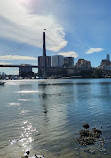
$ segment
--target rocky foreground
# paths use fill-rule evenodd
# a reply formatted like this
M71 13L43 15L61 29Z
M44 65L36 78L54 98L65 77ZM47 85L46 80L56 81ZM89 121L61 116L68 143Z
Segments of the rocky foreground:
M102 133L102 131L96 128L92 128L91 132L89 129L89 124L85 123L87 124L83 124L83 128L85 129L80 130L79 133L80 135L78 139L77 139L80 145L86 146L87 145L92 145L96 142L97 142L100 137L100 136Z
M23 158L29 158L29 153L30 155L30 151L29 150L24 153L24 156L20 157ZM30 157L31 158L46 158L42 155L35 155L32 157Z

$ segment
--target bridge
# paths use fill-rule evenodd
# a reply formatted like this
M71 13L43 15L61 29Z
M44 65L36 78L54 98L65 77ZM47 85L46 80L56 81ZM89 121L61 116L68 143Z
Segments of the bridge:
M18 68L22 66L23 67L27 67L24 65L25 66L21 65L0 65L0 67L14 67ZM37 68L42 68L44 67L33 65L28 65L28 67Z
M42 68L42 72L43 78L47 78L47 69L46 56L46 50L45 37L45 31L43 33L43 62L42 66L34 65L0 65L0 67L14 67L18 68L22 67L26 67L26 66L34 68ZM47 67L51 69L53 67ZM47 29L43 29L45 30Z
M59 69L57 70L62 69L66 69L66 67L51 67L47 66L46 56L47 58L46 54L46 50L45 35L45 30L43 33L43 53L42 58L43 56L42 66L36 65L26 65L28 64L24 65L0 65L0 67L11 67L9 68L14 67L12 68L16 67L15 68L25 67L28 66L26 67L36 68L40 68L42 71L42 76L43 78L47 78L47 71L48 69L53 70L51 69L55 70L53 69ZM67 69L81 70L80 69L80 68L68 67Z
M0 67L3 67L1 68L6 67L7 69L7 67L12 68L16 67L14 68L27 67L36 68L40 68L42 71L42 76L43 78L47 78L47 70L50 69L50 70L53 69L58 69L58 70L63 68L65 67L51 67L47 66L46 56L47 58L46 53L46 48L45 35L45 31L43 33L43 53L42 58L43 56L42 66L36 65L26 65L28 64L24 65L26 64L22 65L0 65ZM47 29L43 29L45 30Z
M17 68L22 67L26 67L27 65L4 65L0 65L0 67L10 67L10 68L12 67L15 68L13 67ZM42 68L43 70L44 66L32 65L28 65L28 66L28 67L37 68ZM47 67L47 69L60 69L64 68L65 70L66 67ZM69 69L81 70L81 68L71 67L67 67L68 70ZM84 68L83 68L82 70L88 70Z

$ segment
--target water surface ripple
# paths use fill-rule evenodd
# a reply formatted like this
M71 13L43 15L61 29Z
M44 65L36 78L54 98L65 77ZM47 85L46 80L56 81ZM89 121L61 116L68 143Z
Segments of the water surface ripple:
M6 81L6 84L4 86L0 86L0 158L16 158L22 156L25 150L28 149L31 151L31 157L35 154L44 154L46 158L88 158L86 157L95 158L111 158L111 79L70 79L64 80L60 79L58 80L24 80ZM87 147L81 147L77 142L77 138L79 135L79 130L82 129L82 125L86 122L90 123L90 128L94 127L101 128L103 132L101 140L102 138L105 142L101 148L101 141L90 147L91 149L95 150L95 154L88 153L83 150Z

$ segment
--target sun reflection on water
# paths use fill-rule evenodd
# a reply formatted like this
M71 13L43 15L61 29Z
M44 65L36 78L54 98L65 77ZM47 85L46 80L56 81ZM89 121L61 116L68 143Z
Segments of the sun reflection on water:
M18 139L16 139L10 140L10 142L11 146L15 146L13 147L18 148L18 147L22 148L22 151L24 151L28 149L29 150L33 149L32 148L32 143L34 140L33 136L36 131L37 134L38 130L37 132L36 128L33 128L32 123L31 123L27 120L25 121L23 121L20 128L21 132L21 133Z
M23 122L21 126L21 133L19 141L20 145L26 150L27 148L30 149L31 149L32 144L31 144L34 140L33 136L34 132L39 132L35 129L37 128L33 128L32 124L28 121L27 120Z
M21 115L25 115L30 111L28 110L21 110L19 114Z

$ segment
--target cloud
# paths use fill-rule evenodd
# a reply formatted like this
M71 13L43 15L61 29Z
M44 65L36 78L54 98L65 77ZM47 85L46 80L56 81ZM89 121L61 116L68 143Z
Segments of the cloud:
M90 54L103 51L105 49L101 48L91 48L84 54Z
M67 57L72 57L77 58L78 56L79 55L75 52L71 51L70 52L66 52L58 53L60 55Z
M12 63L0 62L0 65L10 65Z
M23 7L25 6L20 3L24 0L17 1L19 0L1 0L0 3L0 24L1 28L0 33L0 37L9 39L14 40L20 42L26 42L27 44L41 48L42 48L42 33L45 27L47 29L46 34L47 35L46 39L47 45L47 49L53 51L57 52L58 51L67 45L67 41L65 39L65 34L64 29L60 23L55 17L54 15L49 14L45 15L45 14L34 13L30 13L30 9L29 11L28 7ZM38 0L38 8L39 6L40 0ZM25 1L24 1L25 3L27 2Z
M0 60L36 60L37 62L37 58L27 56L23 56L13 55L6 55L4 56L0 56Z

